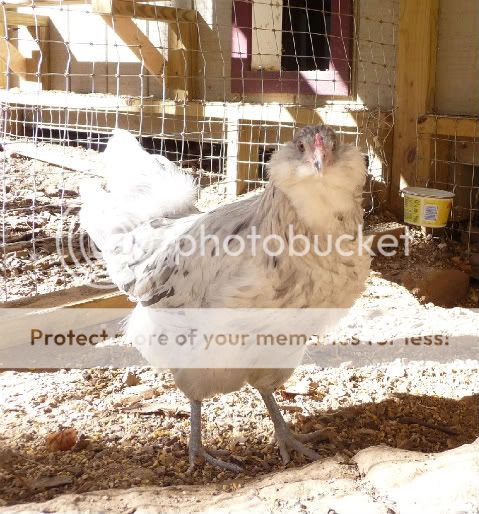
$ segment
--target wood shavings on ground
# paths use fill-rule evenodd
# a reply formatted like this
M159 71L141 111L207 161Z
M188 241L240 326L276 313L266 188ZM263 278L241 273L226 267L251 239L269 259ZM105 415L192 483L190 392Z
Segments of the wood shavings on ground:
M126 488L142 485L206 484L254 477L284 468L273 438L272 425L258 394L249 387L204 402L204 425L205 445L231 451L231 459L244 467L244 474L238 476L206 465L187 476L189 420L183 415L184 397L172 384L171 374L144 368L135 370L144 385L156 391L153 399L146 396L138 402L138 393L123 383L124 370L88 369L37 373L8 371L0 373L1 392L0 445L4 454L0 475L0 498L8 504L45 500L66 492L78 493L103 489ZM304 393L285 397L278 391L277 398L286 418L300 432L323 430L326 438L313 447L324 457L342 455L346 461L360 449L379 444L426 452L438 452L472 442L479 434L478 404L479 400L478 367L466 364L411 363L399 372L397 362L356 368L324 368L305 366L298 369L284 389L293 388L301 382ZM48 436L62 426L74 428L86 442L79 450L49 452L46 442ZM125 398L135 397L141 412L130 412L117 406L119 397ZM147 408L152 400L172 408L168 411ZM303 466L308 461L295 455L288 467Z

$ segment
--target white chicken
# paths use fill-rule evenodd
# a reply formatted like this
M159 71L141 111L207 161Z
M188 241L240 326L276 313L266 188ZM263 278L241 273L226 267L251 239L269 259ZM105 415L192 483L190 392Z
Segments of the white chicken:
M133 341L153 321L154 308L220 308L350 307L361 293L369 271L370 257L357 251L332 252L319 256L312 250L301 256L291 256L286 252L273 256L247 249L234 255L209 251L204 254L182 252L178 241L186 235L196 241L200 239L202 230L207 234L214 234L222 241L232 235L243 237L254 228L258 236L279 235L287 238L287 226L312 241L314 235L350 236L344 246L350 251L363 218L362 191L366 176L364 160L358 148L338 143L334 130L323 125L302 127L291 142L274 153L268 165L270 181L262 194L220 207L208 213L201 213L194 207L195 189L193 179L167 160L149 155L130 133L116 130L105 152L108 192L95 183L84 184L81 189L82 200L81 223L102 252L112 281L138 303L129 321L126 337ZM208 450L201 443L201 401L209 396L239 390L246 382L258 389L273 421L276 440L285 463L289 461L292 449L311 459L319 458L318 454L302 443L314 439L316 434L295 434L287 427L272 393L289 378L293 369L239 368L226 362L223 369L207 369L181 368L172 370L176 384L189 398L191 405L191 431L189 445L190 469L200 460L233 471L240 471L240 466L220 459L217 452ZM155 356L151 349L144 356L155 366ZM257 352L272 351L259 346Z

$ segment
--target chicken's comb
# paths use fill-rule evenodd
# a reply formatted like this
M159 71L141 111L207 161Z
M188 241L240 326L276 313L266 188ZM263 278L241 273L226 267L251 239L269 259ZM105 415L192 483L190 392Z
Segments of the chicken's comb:
M317 147L323 147L324 145L324 141L322 135L318 133L316 133L314 139L314 146Z

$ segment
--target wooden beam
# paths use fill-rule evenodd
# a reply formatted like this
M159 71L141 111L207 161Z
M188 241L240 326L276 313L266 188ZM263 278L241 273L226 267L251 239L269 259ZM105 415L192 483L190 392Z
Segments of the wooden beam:
M371 123L375 127L386 127L391 125L392 116L390 112L382 111L369 112L362 104L354 102L329 105L324 107L292 106L276 103L263 104L259 110L256 103L221 102L217 101L205 102L196 100L179 104L172 100L163 100L152 97L139 98L127 96L118 96L111 94L93 94L67 93L63 91L43 91L35 94L14 90L4 91L0 90L0 102L43 107L47 109L71 109L107 111L111 110L128 113L165 114L170 116L187 117L202 119L214 118L222 120L235 119L258 120L269 122L298 124L311 123L326 123L354 133L366 125L371 131Z
M135 306L134 302L129 301L128 297L113 286L103 289L97 288L90 286L79 286L68 289L34 296L0 303L0 309L11 308L20 308L40 310L45 309L68 308L131 308Z
M420 116L417 121L417 128L418 134L431 135L431 136L436 135L448 136L452 138L458 137L479 138L479 118L475 117L445 116L432 114Z
M89 173L95 168L96 163L90 160L84 158L72 157L72 155L65 151L65 147L58 145L40 145L26 141L17 142L19 141L4 140L2 142L4 149L6 155L10 157L14 156L26 158L48 163L52 165L63 169L76 171L82 173Z
M195 23L197 15L195 10L152 5L143 3L133 0L92 0L92 4L93 12L100 14L108 14L118 16L123 16L133 18L160 21L171 23L186 22Z
M20 13L15 11L9 10L0 10L0 23L4 24L6 17L7 26L25 26L32 27L36 26L40 27L44 27L48 26L49 20L49 16L28 14L24 13Z
M125 17L119 17L107 15L101 15L105 21L130 49L135 55L139 59L154 78L161 82L165 61L159 50L153 45L149 39L138 27L131 18Z
M432 111L434 102L439 0L400 0L399 41L396 71L396 101L397 109L395 115L393 166L392 170L391 191L391 206L398 214L402 213L403 203L399 193L402 188L415 183L416 174L423 176L425 171L417 168L423 166L428 167L428 160L417 161L416 119L423 113Z
M187 99L191 100L197 97L197 70L198 48L198 33L196 23L178 23L169 25L168 34L168 53L167 76L167 86L169 97L177 101L182 101Z
M22 79L26 80L27 68L27 60L11 42L8 37L8 33L5 32L5 25L0 23L0 59L2 63Z
M31 328L44 324L51 324L58 333L105 324L126 317L135 304L129 301L128 297L115 288L100 289L89 286L82 286L21 299L0 303L0 309L4 309L2 321L2 331L0 339L0 351L19 345L29 345L25 337L26 333L30 333ZM5 309L12 309L11 315ZM68 314L63 309L69 309Z
M227 132L226 136L227 144L226 177L226 186L228 195L234 197L245 192L248 188L248 180L254 181L258 179L257 175L260 134L260 126L257 122L250 120L238 120L237 118L229 121L227 127Z
M61 5L86 4L90 3L89 1L81 0L35 0L34 3L35 7L53 6L58 7ZM8 0L4 5L6 9L15 9L21 7L32 7L32 0Z

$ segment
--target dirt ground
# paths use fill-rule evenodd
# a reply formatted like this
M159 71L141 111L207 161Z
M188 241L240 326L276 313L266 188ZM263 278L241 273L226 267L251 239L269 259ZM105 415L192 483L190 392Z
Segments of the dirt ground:
M204 402L204 441L207 446L229 450L233 461L244 467L244 473L239 476L205 465L188 475L187 445L189 426L187 399L175 388L170 373L146 368L124 370L108 369L69 370L49 372L3 371L0 375L0 497L4 505L45 500L66 492L81 492L146 485L166 486L187 484L224 483L227 490L230 480L252 477L284 469L272 436L272 424L257 392L249 387ZM398 338L402 332L408 335L421 332L479 336L478 315L462 308L448 309L422 304L406 289L373 271L367 290L347 320L334 332L312 341L307 353L316 363L299 367L286 385L276 396L286 418L297 431L324 430L325 440L312 445L323 457L339 455L346 463L360 449L383 443L393 447L428 452L438 452L472 442L479 436L479 365L477 348L468 348L468 353L456 352L444 360L434 351L425 359L418 361L389 349L383 361L372 356L367 363L345 354L338 354L335 366L320 365L325 346L348 340L352 337ZM74 447L66 451L51 451L49 436L67 428L75 429ZM383 307L385 317L390 315L391 304L400 309L392 314L397 324L372 320L363 314ZM308 461L294 454L288 468L304 465ZM412 308L407 327L399 321L400 313Z
M429 237L416 230L412 231L410 257L401 252L394 258L375 258L368 287L349 318L335 332L312 340L307 352L313 363L299 367L286 385L276 395L284 415L297 431L324 430L325 440L312 445L324 457L339 455L346 463L360 449L383 443L397 448L438 452L472 442L479 436L479 407L478 348L472 347L452 349L449 354L441 354L437 348L416 358L396 342L405 337L422 333L454 337L479 337L478 316L465 308L479 306L478 283L473 281L454 309L444 309L431 303L414 288L402 287L405 271L419 278L429 269L463 268L465 257L459 244L445 237ZM0 374L0 506L48 499L64 493L152 485L220 483L227 490L238 476L206 465L187 475L188 401L175 387L170 373L146 368L122 370L110 369L67 370L48 372L3 370ZM76 264L69 250L64 256L73 273L66 273L56 253L55 234L63 222L62 236L70 230L78 236L78 181L81 174L19 157L4 159L7 214L5 244L3 299L12 299L82 284L89 280L108 281L102 263L94 259ZM272 436L272 424L257 392L246 386L241 391L204 401L204 444L230 451L232 460L244 467L243 477L254 477L284 468ZM354 338L393 341L379 358L355 354L350 343ZM64 451L52 451L52 435L69 428L74 446ZM370 230L396 222L391 215L370 216L365 223ZM307 461L295 454L288 468L302 466ZM334 364L329 360L332 352L321 353L335 345L339 348ZM204 208L212 202L203 198ZM34 190L35 210L31 210Z

